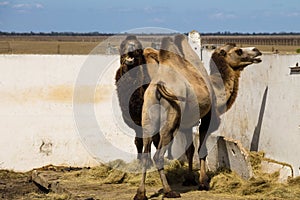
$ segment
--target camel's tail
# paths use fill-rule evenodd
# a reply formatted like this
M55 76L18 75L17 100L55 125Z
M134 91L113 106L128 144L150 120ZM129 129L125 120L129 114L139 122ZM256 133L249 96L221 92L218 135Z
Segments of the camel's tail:
M177 96L166 90L165 83L160 81L160 82L157 83L157 89L160 95L169 102L172 107L177 111L178 115L176 117L175 121L176 125L173 128L173 132L179 128L181 120L181 114L182 116L181 109L181 108L179 104L179 101L185 101L185 97Z

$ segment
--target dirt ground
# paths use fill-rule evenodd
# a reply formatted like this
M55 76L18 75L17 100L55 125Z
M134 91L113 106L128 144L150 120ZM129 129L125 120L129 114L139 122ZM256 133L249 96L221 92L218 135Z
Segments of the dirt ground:
M141 178L141 174L128 172L128 169L139 170L141 165L137 162L126 164L122 161L118 160L113 162L93 168L80 168L51 166L47 166L24 173L18 173L11 171L4 170L0 171L0 199L63 199L98 200L115 199L133 199ZM211 190L207 191L198 191L196 186L182 186L184 175L187 171L187 165L176 161L170 161L166 167L166 174L173 190L181 193L181 199L186 200L202 199L205 200L217 200L222 199L226 200L263 199L300 199L300 178L291 179L286 183L277 183L278 173L268 174L258 172L259 168L256 166L255 176L246 181L233 172L227 170L223 170L213 173L209 173ZM158 174L155 170L151 170L147 175L146 183L147 197L153 200L163 199L162 188ZM195 170L195 177L197 181L197 173Z
M52 169L42 170L43 174L46 174L60 184L61 189L54 191L48 191L42 188L31 179L32 172L22 173L18 173L6 171L1 171L0 192L0 198L5 199L56 199L78 199L87 200L98 199L102 200L113 199L133 199L137 188L136 184L126 183L103 183L103 179L99 178L99 180L93 179L86 181L82 181L81 174L89 173L90 169L74 169L62 168L58 170L54 167ZM216 194L204 191L197 191L197 186L189 187L184 187L180 184L172 185L173 190L181 192L182 199L210 199L215 200L219 199L230 200L234 196L234 199L246 199L244 198L226 194ZM147 189L147 196L151 199L164 199L161 190L161 186L148 184ZM71 179L70 176L74 176Z

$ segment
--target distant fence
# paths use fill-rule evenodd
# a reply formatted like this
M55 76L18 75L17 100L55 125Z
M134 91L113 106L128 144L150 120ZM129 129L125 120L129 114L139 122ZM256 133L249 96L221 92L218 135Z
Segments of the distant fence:
M201 36L202 43L205 44L217 44L234 43L241 44L262 45L275 45L296 46L300 46L300 35L275 35L277 36L271 35L273 36L267 35L256 35L258 36L251 35L221 36L220 35L212 36L208 36L203 35L205 36Z

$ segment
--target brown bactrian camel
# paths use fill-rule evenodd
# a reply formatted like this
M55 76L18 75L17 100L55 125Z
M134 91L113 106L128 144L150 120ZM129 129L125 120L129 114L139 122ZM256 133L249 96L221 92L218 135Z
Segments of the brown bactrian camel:
M143 146L142 131L138 128L141 127L142 108L144 99L143 100L144 93L148 85L143 85L141 84L143 80L148 78L147 72L142 69L142 65L146 64L143 54L143 49L142 45L135 35L130 35L120 44L120 66L117 71L115 77L117 93L120 107L122 112L122 116L125 123L136 132L135 143L138 153L138 158L140 158L142 151ZM153 143L157 146L157 141ZM128 72L132 69L131 73ZM133 87L134 91L131 91Z
M146 70L146 63L145 58L143 54L143 47L141 43L135 35L128 35L125 40L121 42L120 47L120 66L116 72L115 76L115 80L118 98L120 107L122 112L122 116L124 121L128 126L134 130L136 134L135 139L135 144L138 152L137 157L139 160L142 154L143 144L142 130L141 125L142 109L144 98L144 93L148 86L151 79L149 73L152 74L155 69L151 69L149 66ZM159 138L159 134L153 135L153 142L156 148L158 146ZM168 157L171 158L171 148L168 152ZM148 60L150 63L150 53L148 56ZM157 56L157 52L153 49L155 53L154 56ZM150 67L158 67L154 65Z
M164 155L171 141L174 137L177 131L183 132L187 139L186 154L189 160L189 169L191 173L194 148L192 144L192 128L201 118L200 133L200 149L205 143L206 134L218 128L219 124L219 115L223 113L231 107L237 95L239 77L242 70L248 65L261 62L260 58L261 52L255 48L239 48L232 44L229 44L219 48L212 54L212 60L215 64L216 69L212 69L212 75L208 76L199 58L193 53L184 36L175 36L174 42L171 38L164 38L160 49L157 56L157 63L159 67L156 74L153 77L144 95L144 101L142 115L142 121L144 148L142 159L142 178L141 183L134 198L136 200L142 200L147 199L145 187L146 171L151 159L150 152L151 148L152 136L159 131L160 135L160 140L153 159L159 172L163 187L164 193L164 197L171 198L180 197L180 194L171 190L164 172ZM207 152L199 157L200 161L200 166L199 189L208 189L209 186L205 163ZM152 55L157 51L147 47L144 51L146 62L152 64L155 60Z

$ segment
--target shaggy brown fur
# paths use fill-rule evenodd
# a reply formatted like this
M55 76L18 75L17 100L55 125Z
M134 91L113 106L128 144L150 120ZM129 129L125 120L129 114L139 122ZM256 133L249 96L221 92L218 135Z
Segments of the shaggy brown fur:
M146 73L141 66L145 64L145 60L143 54L142 44L139 42L135 36L127 36L127 38L121 43L120 48L120 66L116 73L115 79L117 88L117 92L121 109L124 120L129 127L134 128L136 125L141 126L141 116L143 101L143 95L148 85L140 86L144 79L149 78ZM130 57L134 59L133 63L129 64L126 63L126 58ZM136 88L131 96L128 92L132 92L131 89ZM135 68L139 68L134 70L129 73L127 72ZM126 78L121 78L125 75L126 73Z
M144 94L149 84L142 84L150 82L150 77L145 66L146 62L143 53L143 49L142 45L138 39L134 35L130 35L120 44L120 66L116 73L115 77L117 93L120 107L122 112L123 119L128 126L132 128L136 132L135 143L138 153L137 158L140 160L143 146L142 130L141 128L142 114L142 110L144 99ZM156 147L158 146L159 134L156 134L153 138L153 142Z
M136 132L135 143L138 153L138 158L140 158L140 154L142 151L143 145L142 134L141 130L137 128L141 126L141 116L143 103L144 99L143 100L144 93L148 85L142 85L142 83L145 78L149 78L145 72L142 67L145 63L142 44L137 40L136 36L132 36L130 35L121 43L120 48L120 66L115 75L116 86L119 103L121 109L124 122ZM126 61L131 59L132 63L129 63ZM130 69L132 71L129 73ZM136 89L133 91L131 90Z

